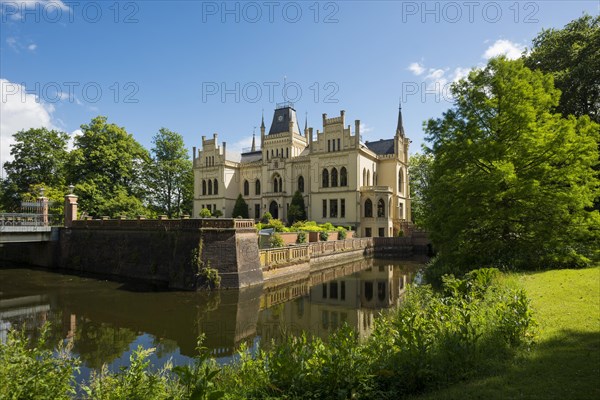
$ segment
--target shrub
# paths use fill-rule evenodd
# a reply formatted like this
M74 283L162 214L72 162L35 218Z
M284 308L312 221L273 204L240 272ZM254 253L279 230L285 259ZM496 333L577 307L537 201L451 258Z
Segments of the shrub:
M319 239L322 241L327 241L329 236L329 232L327 231L323 231L319 232Z
M285 230L285 226L281 220L277 219L271 219L268 221L268 225L273 228L274 228L276 232L284 232Z
M212 216L216 218L219 218L223 216L223 214L221 210L220 210L217 209L212 212Z
M62 341L58 343L58 349L55 355L52 350L53 344L47 343L49 332L49 327L47 324L42 327L39 339L30 345L24 331L10 331L7 336L6 343L0 343L0 398L19 399L68 399L75 395L74 382L74 372L78 370L79 360L71 358L69 349L62 346Z
M268 224L271 219L273 218L270 212L266 211L261 218L260 222L262 222L264 224Z
M204 208L200 210L199 215L202 218L210 218L212 215L211 211L206 208Z
M300 244L305 243L306 243L307 239L306 237L306 233L304 232L298 232L297 237L296 243Z
M339 240L343 240L346 239L347 235L347 231L344 227L340 226L336 228L336 230L338 233L338 238Z
M283 247L284 247L284 242L282 237L278 233L274 233L269 240L269 242L272 248Z

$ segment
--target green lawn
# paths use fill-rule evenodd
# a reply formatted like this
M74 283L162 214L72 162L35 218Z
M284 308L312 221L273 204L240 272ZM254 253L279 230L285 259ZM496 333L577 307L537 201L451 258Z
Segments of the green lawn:
M509 365L498 375L478 379L455 385L446 389L429 393L415 398L420 400L429 399L545 399L600 399L600 267L579 270L556 270L544 272L518 274L516 278L526 290L531 301L539 325L534 348Z

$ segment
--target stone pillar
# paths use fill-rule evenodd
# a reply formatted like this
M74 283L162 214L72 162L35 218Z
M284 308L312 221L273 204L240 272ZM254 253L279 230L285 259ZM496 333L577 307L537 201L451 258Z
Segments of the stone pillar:
M73 194L69 194L65 196L64 212L65 218L64 225L69 229L72 225L72 221L77 220L77 201L78 197Z
M41 197L38 197L39 211L41 218L40 222L42 223L42 226L48 226L49 219L48 218L48 198L43 196L39 196Z

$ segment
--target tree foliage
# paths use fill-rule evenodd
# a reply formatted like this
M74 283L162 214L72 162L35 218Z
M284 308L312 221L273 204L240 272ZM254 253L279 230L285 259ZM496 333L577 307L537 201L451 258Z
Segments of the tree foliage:
M17 132L14 136L15 143L11 147L10 153L14 160L5 163L6 178L2 183L2 201L4 209L12 211L20 211L20 205L31 191L42 187L49 192L51 188L64 194L66 190L65 175L65 166L68 154L67 147L69 137L67 133L43 128L32 128ZM39 197L39 191L33 195Z
M106 117L100 116L93 119L90 124L82 125L82 134L75 137L74 148L70 155L70 161L68 171L68 178L76 187L76 193L79 197L79 204L81 211L93 216L99 216L106 215L110 216L125 215L132 217L139 214L145 214L147 210L143 203L146 194L143 183L143 177L146 166L149 161L149 153L125 129L107 121Z
M433 162L433 156L429 153L416 153L410 157L409 167L410 185L411 207L411 213L413 221L417 226L423 226L425 222L425 218L427 214L427 207L429 203L427 200L427 191L431 177L431 170Z
M429 202L426 222L432 240L439 251L437 272L441 274L445 268L456 273L482 266L533 268L586 265L592 257L597 257L600 220L598 211L588 211L598 191L599 179L594 167L598 161L597 149L598 127L587 116L563 118L551 112L558 103L560 92L554 88L552 76L525 68L522 60L513 61L493 58L484 69L471 72L469 76L452 87L455 105L439 119L428 121L426 130L434 159L426 195Z
M530 53L524 57L526 67L537 69L550 74L554 77L555 87L561 90L562 94L556 110L566 117L572 115L579 116L588 115L595 123L600 123L600 16L585 15L580 18L570 22L562 29L553 29L543 30L533 41L533 46Z
M307 219L304 200L302 194L298 191L296 191L293 196L291 202L287 215L287 221L289 225L293 224L297 221L303 221Z
M240 193L238 197L236 200L232 214L232 218L242 217L243 218L249 218L248 206L246 202L243 198L241 194Z
M162 127L152 140L154 146L151 150L152 160L148 169L147 182L150 202L154 210L160 214L166 214L169 218L186 214L190 214L193 200L193 180L192 163L189 159L182 135Z

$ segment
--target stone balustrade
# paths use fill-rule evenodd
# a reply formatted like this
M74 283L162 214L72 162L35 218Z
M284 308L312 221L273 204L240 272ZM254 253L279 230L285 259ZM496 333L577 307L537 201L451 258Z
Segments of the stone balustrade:
M139 218L134 220L130 219L122 219L95 219L73 220L71 227L74 229L101 229L122 230L128 230L132 229L139 230L156 230L158 229L169 230L225 229L248 230L255 230L254 220L248 219L213 218L205 219L149 219Z
M342 240L317 242L306 244L294 245L286 247L260 250L260 261L264 271L270 270L293 264L305 262L309 262L311 258L321 257L342 252L362 250L373 248L373 238L353 238Z

